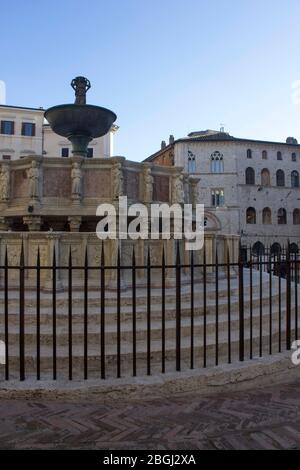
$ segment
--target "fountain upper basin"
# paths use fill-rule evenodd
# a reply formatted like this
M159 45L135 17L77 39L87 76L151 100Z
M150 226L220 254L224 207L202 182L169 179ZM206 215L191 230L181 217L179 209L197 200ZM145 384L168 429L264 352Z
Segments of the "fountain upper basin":
M116 114L106 108L90 105L66 104L49 108L44 115L54 132L59 135L67 138L78 135L92 138L98 138L106 135L117 118Z

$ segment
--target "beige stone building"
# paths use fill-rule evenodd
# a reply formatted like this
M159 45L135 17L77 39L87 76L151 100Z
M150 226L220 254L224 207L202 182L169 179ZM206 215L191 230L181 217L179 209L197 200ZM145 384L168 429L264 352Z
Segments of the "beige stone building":
M205 203L208 226L214 225L215 230L223 234L240 234L243 245L252 245L257 250L263 250L263 247L271 246L274 252L278 249L278 244L286 245L289 240L295 250L300 246L300 146L294 138L288 138L286 142L273 142L236 138L221 130L193 132L186 137L176 140L171 135L168 146L162 141L161 149L146 160L156 164L182 166L187 173L199 179L198 188L199 202Z
M28 155L42 155L48 157L71 157L71 143L66 139L54 133L49 126L44 120L44 108L30 108L14 106L0 105L0 160L14 160L22 158ZM118 128L117 126L113 126L110 132L105 136L101 138L95 139L90 143L88 158L105 158L113 156L113 141L114 135Z

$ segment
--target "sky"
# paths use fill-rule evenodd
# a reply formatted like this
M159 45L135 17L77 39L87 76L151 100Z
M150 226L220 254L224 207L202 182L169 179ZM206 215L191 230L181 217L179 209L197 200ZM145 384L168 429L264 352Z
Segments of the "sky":
M115 137L115 155L122 155L131 160L141 161L159 149L162 140L168 140L170 133L177 138L186 136L189 132L208 129L219 129L223 123L226 131L237 137L283 141L290 135L300 139L300 0L290 0L101 0L16 0L12 2L0 0L1 29L0 80L5 81L7 92L6 104L44 108L73 101L73 91L69 86L71 79L82 74L90 79L92 87L88 94L88 102L112 109L118 116L117 124L121 127Z

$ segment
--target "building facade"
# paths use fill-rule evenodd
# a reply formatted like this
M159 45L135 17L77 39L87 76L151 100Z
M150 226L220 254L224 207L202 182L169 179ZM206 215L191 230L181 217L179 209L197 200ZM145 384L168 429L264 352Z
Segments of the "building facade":
M285 143L252 140L236 138L224 132L210 131L191 132L186 138L175 140L172 135L168 145L162 141L161 149L146 160L161 165L182 166L185 172L196 177L199 181L198 186L198 201L205 204L208 224L213 220L220 233L240 234L243 245L252 246L256 252L262 252L266 246L270 246L274 252L289 242L294 250L300 247L300 146L294 138L288 138Z
M71 149L71 143L66 139L54 133L44 119L44 108L29 108L12 106L0 105L0 160L14 160L22 158L28 155L42 155L48 157L59 157L66 158L72 156ZM88 158L106 158L113 156L113 141L114 135L118 128L117 126L113 126L111 130L106 136L93 140L89 148Z

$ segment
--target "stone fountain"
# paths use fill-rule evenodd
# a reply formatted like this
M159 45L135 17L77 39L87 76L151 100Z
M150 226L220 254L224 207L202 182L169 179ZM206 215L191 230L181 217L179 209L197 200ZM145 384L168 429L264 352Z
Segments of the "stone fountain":
M45 117L54 132L59 135L67 138L72 144L72 152L74 156L86 157L89 143L94 139L106 135L117 118L116 114L105 108L97 106L86 104L86 93L91 87L90 81L87 78L79 76L72 80L71 85L75 92L75 104L65 104L52 107L45 111Z

